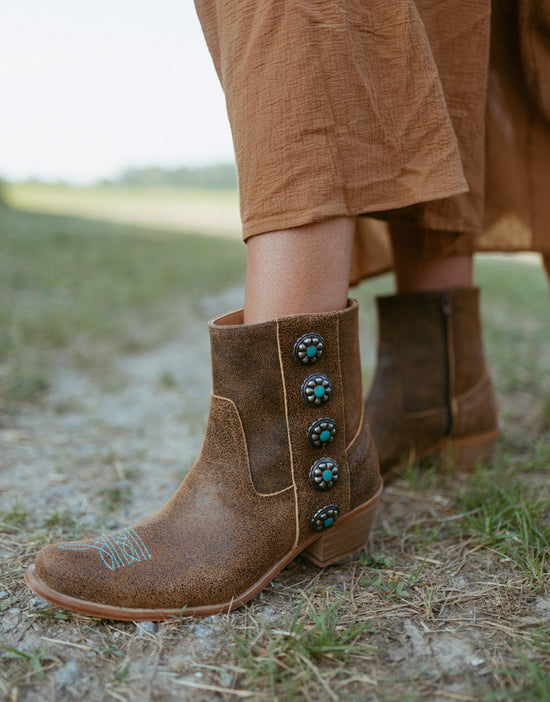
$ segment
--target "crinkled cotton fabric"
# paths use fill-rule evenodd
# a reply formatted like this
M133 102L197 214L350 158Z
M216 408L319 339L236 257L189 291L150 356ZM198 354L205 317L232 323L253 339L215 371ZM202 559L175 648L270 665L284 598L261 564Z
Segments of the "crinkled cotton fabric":
M550 250L546 196L550 187L550 0L493 0L460 0L281 0L196 0L196 7L225 95L236 155L244 238L344 215L357 217L351 283L393 267L387 223L396 220L407 224L425 255L445 255L483 250Z

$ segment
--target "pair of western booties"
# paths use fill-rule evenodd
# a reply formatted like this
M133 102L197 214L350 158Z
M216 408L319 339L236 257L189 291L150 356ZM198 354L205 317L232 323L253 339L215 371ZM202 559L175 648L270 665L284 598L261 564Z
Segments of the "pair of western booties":
M242 324L242 311L233 312L210 323L213 382L211 405L203 448L193 468L170 500L150 517L130 527L77 542L47 546L26 574L27 583L38 595L55 604L85 614L120 620L158 620L182 616L203 616L230 611L251 599L300 552L319 566L329 565L362 549L367 541L384 474L390 476L405 459L429 453L451 451L458 466L466 468L489 457L498 433L497 404L484 358L479 311L479 291L474 288L458 288L447 291L403 294L379 299L379 346L376 376L365 401L362 396L357 303L351 300L345 310L335 313L294 315L259 324Z

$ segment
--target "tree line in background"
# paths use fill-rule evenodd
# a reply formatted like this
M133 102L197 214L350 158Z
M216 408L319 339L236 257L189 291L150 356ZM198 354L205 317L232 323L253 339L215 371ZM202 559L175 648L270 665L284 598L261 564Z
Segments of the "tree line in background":
M100 181L102 186L163 187L225 188L230 189L237 189L237 172L234 164L219 164L199 167L180 167L172 169L157 167L131 168L124 171L117 177L113 179Z
M110 179L103 179L96 184L107 187L121 186L134 187L175 187L236 189L238 186L236 166L232 163L226 163L196 167L165 168L156 166L126 169L119 175ZM47 181L35 178L30 178L24 182L28 183L71 186L67 181ZM10 181L0 178L0 204L3 200L3 187Z

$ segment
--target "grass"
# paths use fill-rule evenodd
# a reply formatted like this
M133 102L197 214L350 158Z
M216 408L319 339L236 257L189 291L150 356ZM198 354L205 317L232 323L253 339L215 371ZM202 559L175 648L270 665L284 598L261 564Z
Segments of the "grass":
M483 289L483 310L485 317L492 322L485 325L485 338L489 355L499 365L499 372L496 378L498 388L503 394L521 392L528 390L546 390L550 387L549 382L550 359L544 350L550 339L550 300L548 283L540 265L532 262L519 265L517 261L496 257L481 259L477 266L477 277Z
M456 499L457 505L464 513L462 520L455 527L474 537L477 543L493 550L503 559L509 560L527 575L530 586L544 588L549 566L548 559L550 552L550 492L544 489L545 485L529 488L522 480L522 475L515 470L511 473L499 462L492 470L480 469Z
M511 258L479 257L475 277L481 285L487 353L501 404L503 431L493 463L468 476L425 461L410 466L383 493L370 550L321 571L299 557L244 609L206 619L164 623L148 629L131 624L96 620L49 607L29 596L21 577L40 544L80 537L91 525L85 518L95 513L93 526L124 523L129 506L158 481L170 485L195 453L195 444L178 458L180 469L159 459L162 424L172 409L190 440L202 430L203 419L187 413L188 397L177 366L160 364L149 383L170 409L151 417L153 462L142 443L128 452L125 442L136 439L103 419L96 444L76 453L61 430L48 442L39 431L29 438L16 432L17 418L35 417L46 433L73 415L86 415L85 398L62 399L50 409L47 390L61 364L94 381L116 398L125 380L106 373L110 358L137 356L180 334L189 317L204 318L203 299L243 284L245 250L236 238L211 236L200 231L113 222L102 208L110 197L127 207L136 193L78 191L79 204L65 188L50 191L49 213L39 213L43 193L34 187L10 193L11 203L35 202L36 211L0 208L0 412L0 469L7 480L40 450L43 454L45 492L57 498L35 504L4 489L0 493L0 694L9 699L167 699L174 696L196 700L349 700L367 702L402 700L550 700L550 485L550 308L547 283L539 265ZM354 291L361 303L362 346L367 383L374 367L375 325L372 297L392 291L392 280L385 276ZM196 351L196 341L183 338L182 355ZM159 204L175 194L148 193ZM85 204L91 213L75 216ZM72 484L75 492L55 492Z
M487 694L484 699L488 702L499 702L507 700L521 701L548 702L550 698L550 628L544 624L537 632L533 633L529 640L517 646L517 661L518 665L514 668L504 668L499 672L503 679L513 680L513 686Z
M45 673L48 668L61 662L58 658L47 652L43 652L40 648L33 651L23 651L13 647L1 645L0 648L3 652L2 657L8 665L10 659L22 660L24 664L28 664L30 671L25 676L28 681L34 675L39 682L45 682L46 678Z
M360 622L352 625L345 621L345 603L338 599L331 602L311 603L304 599L298 605L285 630L273 629L264 625L259 627L253 620L245 630L245 634L235 636L237 658L248 680L260 689L268 688L273 699L296 699L312 679L322 680L322 670L333 670L339 662L346 663L349 667L355 656L364 654L364 647L358 641L366 636L371 625Z
M244 274L245 252L241 242L190 233L184 234L65 216L25 212L0 207L0 372L0 404L36 400L50 386L52 366L69 347L73 358L87 365L118 351L137 349L174 333L184 322L185 312L194 307L206 293L212 294L241 281Z

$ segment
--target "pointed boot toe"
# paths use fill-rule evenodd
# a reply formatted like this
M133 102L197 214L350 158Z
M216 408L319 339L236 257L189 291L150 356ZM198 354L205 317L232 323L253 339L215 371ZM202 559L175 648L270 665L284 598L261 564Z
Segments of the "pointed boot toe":
M27 571L26 581L34 591L46 600L69 609L75 609L70 605L79 602L82 606L76 610L93 615L93 604L106 605L115 600L121 606L147 606L147 591L136 591L135 583L128 579L128 565L139 562L143 564L150 558L149 552L135 531L131 527L93 538L47 546L39 552L34 566ZM119 569L124 569L116 579L108 575ZM91 611L86 611L87 603L92 607Z
M213 377L213 393L203 449L193 468L170 500L153 515L135 525L83 541L54 545L42 550L25 577L32 590L54 604L89 615L122 620L158 620L184 616L203 616L230 611L253 598L300 552L322 567L358 551L366 546L377 500L382 488L376 451L363 411L357 327L357 303L351 301L346 310L336 313L291 316L260 324L243 325L241 310L210 323Z

